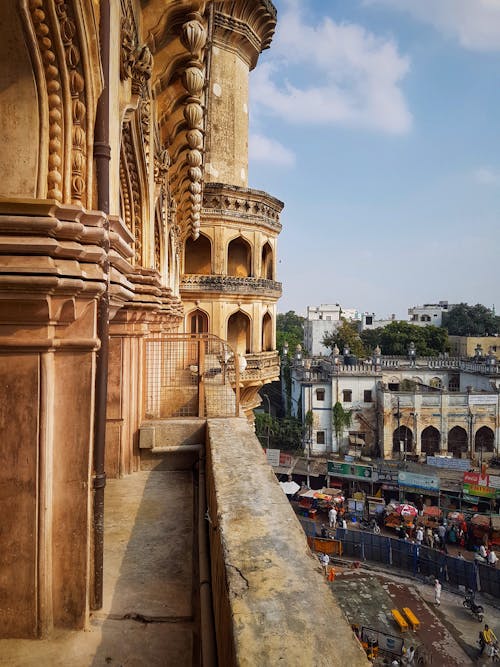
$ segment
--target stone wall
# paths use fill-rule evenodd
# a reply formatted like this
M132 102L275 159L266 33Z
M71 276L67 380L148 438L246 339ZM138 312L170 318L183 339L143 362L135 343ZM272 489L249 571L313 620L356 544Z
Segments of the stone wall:
M207 420L207 487L212 565L212 578L219 664L245 666L285 664L324 667L368 665L368 661L329 589L317 561L308 548L304 533L263 454L262 449L247 421L235 418Z

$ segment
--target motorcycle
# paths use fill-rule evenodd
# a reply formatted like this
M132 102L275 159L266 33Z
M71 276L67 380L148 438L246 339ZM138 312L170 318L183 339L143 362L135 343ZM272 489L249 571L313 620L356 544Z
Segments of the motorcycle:
M360 529L363 530L369 530L378 535L381 532L379 527L375 519L368 520L362 519L359 524Z
M483 622L484 611L483 607L475 602L474 596L475 596L473 589L468 589L464 600L462 605L466 608L469 609L478 622Z

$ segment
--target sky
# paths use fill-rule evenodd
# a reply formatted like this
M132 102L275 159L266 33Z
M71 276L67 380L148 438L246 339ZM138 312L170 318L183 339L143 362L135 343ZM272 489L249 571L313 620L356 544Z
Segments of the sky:
M441 301L481 303L499 312L500 260L500 0L273 0L278 12L278 25L270 50L265 50L250 77L249 187L264 190L286 203L281 218L283 229L278 239L278 278L283 284L283 295L278 304L278 313L292 310L305 315L306 306L335 303L383 318L394 313L398 318L408 319L408 307Z

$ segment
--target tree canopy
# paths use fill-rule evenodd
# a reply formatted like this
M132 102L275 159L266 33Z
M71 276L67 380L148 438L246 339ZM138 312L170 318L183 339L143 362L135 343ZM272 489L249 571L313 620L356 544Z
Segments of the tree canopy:
M436 356L449 350L448 334L444 328L432 326L419 326L403 321L395 321L382 328L361 332L361 338L370 354L376 345L380 346L382 354L389 355L406 356L411 342L415 343L416 353L420 356Z
M339 328L324 336L322 342L324 346L333 350L336 343L341 355L346 346L349 347L351 353L359 358L366 356L365 348L358 332L356 324L343 320Z
M255 412L255 428L256 434L262 446L292 452L299 452L303 450L305 427L301 421L293 417L287 417L280 419L263 412Z
M480 336L496 334L500 333L500 317L495 315L494 311L481 304L470 306L464 302L453 307L447 312L443 313L443 327L447 329L449 335L468 336Z
M291 355L295 353L296 347L298 344L303 345L303 328L304 318L298 315L293 311L289 311L284 314L281 313L277 315L276 326L276 336L277 348L281 354L283 349L284 341L288 343L289 350Z

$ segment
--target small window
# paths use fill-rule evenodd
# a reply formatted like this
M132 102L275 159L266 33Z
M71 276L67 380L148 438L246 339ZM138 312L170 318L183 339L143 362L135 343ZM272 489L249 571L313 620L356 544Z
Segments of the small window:
M316 440L317 444L325 444L325 431L317 431L316 434Z
M367 316L365 321L366 325L372 325L373 321L373 317L371 316Z
M352 390L348 389L347 390L343 390L343 402L349 403L352 402Z
M364 399L363 399L365 403L371 403L372 401L372 391L370 390L364 390Z
M325 390L323 389L317 389L316 392L316 397L318 401L324 401L325 399Z

